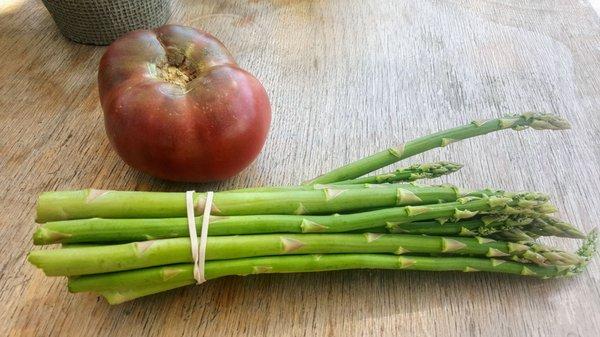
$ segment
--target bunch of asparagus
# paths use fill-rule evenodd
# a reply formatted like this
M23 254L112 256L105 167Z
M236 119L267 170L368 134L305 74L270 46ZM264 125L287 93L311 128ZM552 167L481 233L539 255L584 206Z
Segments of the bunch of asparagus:
M300 186L267 187L216 192L212 206L206 251L205 277L211 279L229 275L304 272L366 268L441 271L487 271L548 278L573 275L582 271L594 252L596 232L585 235L571 225L550 215L556 210L544 194L531 192L514 193L488 189L464 192L451 185L429 186L414 183L417 179L432 178L458 171L462 165L445 162L415 165L388 174L363 176L373 171L414 155L464 139L504 129L522 130L526 128L556 130L569 129L569 124L558 116L543 114L525 114L472 123L416 139L399 147L388 149L329 172ZM62 244L60 249L31 251L27 259L50 276L68 276L70 292L97 292L113 304L195 283L184 193L106 191L89 189L78 191L45 192L38 199L37 220L40 224L32 238L36 245ZM586 239L576 254L551 248L536 241L541 235ZM205 204L205 193L195 193L196 214L201 214ZM202 225L201 216L196 218L196 224Z

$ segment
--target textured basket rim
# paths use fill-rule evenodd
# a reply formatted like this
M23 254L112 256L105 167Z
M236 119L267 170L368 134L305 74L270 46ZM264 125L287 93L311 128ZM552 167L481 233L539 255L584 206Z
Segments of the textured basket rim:
M62 34L70 40L80 43L98 45L107 45L122 35L133 30L155 28L166 23L170 16L170 0L42 0Z

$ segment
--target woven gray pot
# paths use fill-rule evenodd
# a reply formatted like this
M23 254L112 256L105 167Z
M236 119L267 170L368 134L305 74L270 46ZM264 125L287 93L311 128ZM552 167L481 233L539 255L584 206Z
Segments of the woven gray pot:
M107 45L125 33L137 29L158 27L166 23L170 15L169 0L42 0L63 35L76 42L87 44L102 45Z

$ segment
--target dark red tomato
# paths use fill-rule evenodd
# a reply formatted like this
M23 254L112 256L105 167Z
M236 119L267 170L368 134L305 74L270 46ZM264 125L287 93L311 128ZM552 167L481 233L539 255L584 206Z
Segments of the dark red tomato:
M98 76L100 98L104 114L106 131L112 144L122 159L131 166L156 177L177 181L200 182L224 179L233 176L249 165L261 151L268 133L271 117L269 99L261 83L252 75L239 67L223 44L208 33L184 26L168 25L152 30L142 30L128 33L110 45L101 59Z

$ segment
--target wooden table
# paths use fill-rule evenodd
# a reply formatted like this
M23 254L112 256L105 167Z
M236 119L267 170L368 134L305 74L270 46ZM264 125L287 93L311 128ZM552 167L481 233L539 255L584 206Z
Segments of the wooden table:
M47 278L24 260L33 243L35 197L44 190L91 188L170 191L221 189L268 184L293 184L390 145L474 119L533 110L557 113L570 119L574 129L567 132L505 132L471 140L419 156L407 162L451 160L467 164L463 170L443 180L471 188L493 186L513 190L542 190L552 195L563 216L587 231L600 222L600 19L586 1L392 1L307 0L237 1L176 1L171 22L186 24L211 31L229 47L241 65L262 80L272 100L274 119L268 143L256 163L231 181L207 185L175 184L154 179L129 169L114 153L105 136L96 85L97 63L105 48L73 44L60 35L40 1L10 0L0 2L0 235L3 244L0 248L0 336L181 336L185 335L338 336L464 335L473 336L600 336L600 271L598 258L578 278L543 281L502 275L379 271L350 271L315 274L230 277L112 307L92 294L69 295L63 278ZM553 240L560 246L572 248L574 244Z

